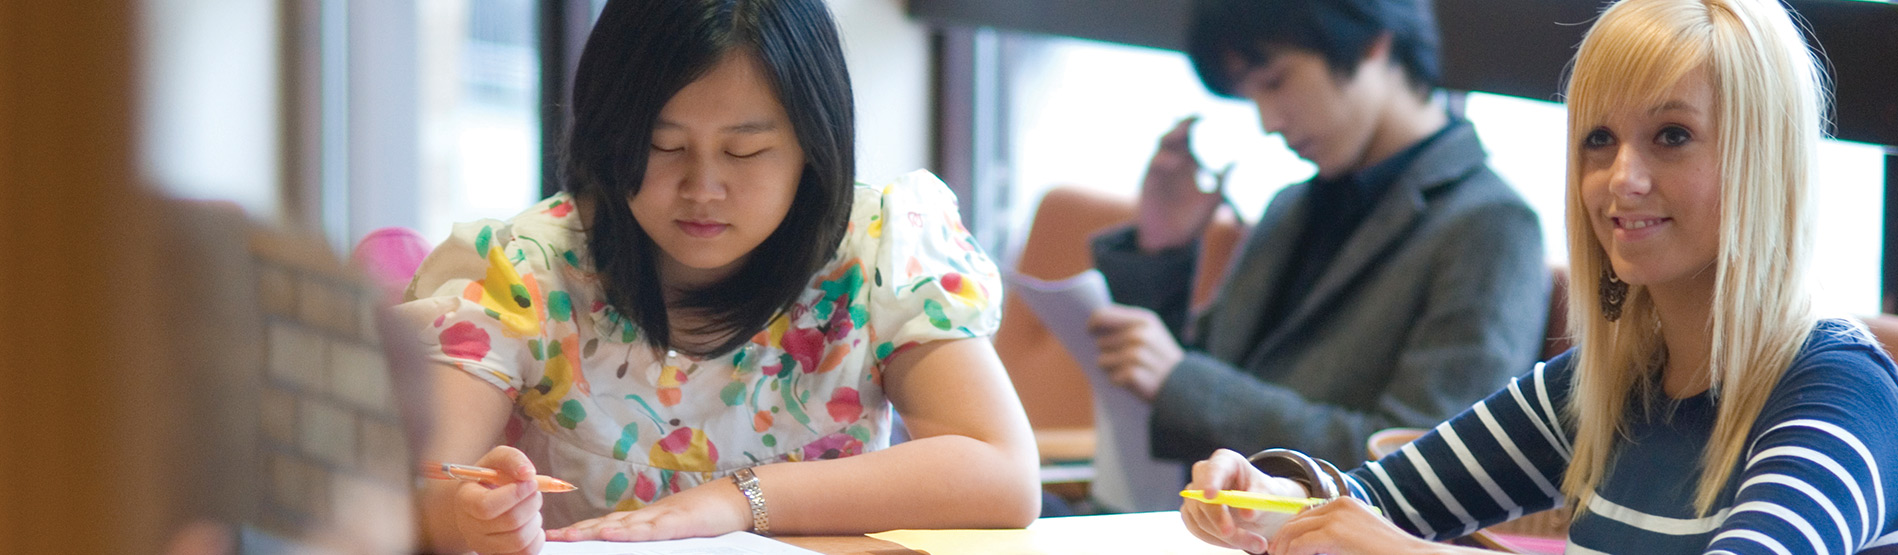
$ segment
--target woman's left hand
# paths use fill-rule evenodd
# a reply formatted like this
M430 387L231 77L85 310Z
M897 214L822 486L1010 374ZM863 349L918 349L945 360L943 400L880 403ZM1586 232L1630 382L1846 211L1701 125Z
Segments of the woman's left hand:
M749 504L730 479L718 479L666 497L648 506L634 511L615 512L598 518L581 521L564 528L547 531L547 541L578 541L595 540L618 541L643 541L716 536L736 531L749 531L752 523Z
M1274 555L1307 555L1323 553L1332 555L1401 553L1426 551L1445 546L1428 542L1407 533L1371 510L1369 506L1354 498L1342 497L1302 512L1283 524L1268 543L1268 552Z

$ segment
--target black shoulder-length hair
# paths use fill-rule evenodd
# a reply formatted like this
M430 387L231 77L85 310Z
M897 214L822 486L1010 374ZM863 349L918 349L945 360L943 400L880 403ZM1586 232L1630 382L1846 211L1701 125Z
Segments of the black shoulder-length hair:
M1414 93L1424 96L1441 83L1440 40L1431 0L1200 0L1195 3L1189 27L1186 51L1207 90L1223 97L1238 97L1237 82L1244 75L1228 65L1228 60L1236 56L1245 71L1269 64L1273 47L1292 47L1320 54L1335 76L1347 76L1354 72L1371 44L1384 32L1392 34L1392 59L1402 68Z
M836 27L824 0L614 0L605 7L585 46L576 71L572 101L573 124L563 152L564 188L593 207L586 240L609 305L640 327L648 344L701 356L724 353L740 346L795 301L810 279L833 256L848 224L854 180L854 99ZM668 100L731 52L751 52L761 61L806 158L789 215L730 278L683 294L673 306L705 315L705 326L683 331L716 338L703 344L672 345L666 301L657 273L658 247L634 219L628 200L642 188L655 120Z

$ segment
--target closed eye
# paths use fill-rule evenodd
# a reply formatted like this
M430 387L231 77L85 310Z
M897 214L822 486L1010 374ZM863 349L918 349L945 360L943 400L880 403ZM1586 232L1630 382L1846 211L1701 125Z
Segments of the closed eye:
M672 153L680 152L684 150L684 147L668 148L662 147L656 144L651 146L654 151Z
M747 159L757 157L771 149L762 149L748 153L740 154L741 153L726 152L727 155L739 159Z

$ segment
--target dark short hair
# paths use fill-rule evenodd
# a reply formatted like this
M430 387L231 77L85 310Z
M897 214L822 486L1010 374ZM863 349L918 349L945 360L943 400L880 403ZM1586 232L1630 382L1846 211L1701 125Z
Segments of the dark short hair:
M1319 53L1335 75L1344 76L1355 71L1370 45L1384 32L1392 34L1392 57L1406 74L1415 92L1426 94L1442 82L1439 59L1440 41L1430 0L1200 0L1195 3L1187 39L1187 53L1206 88L1219 96L1240 97L1236 87L1242 74L1233 72L1227 60L1236 57L1247 71L1270 63L1274 50L1289 47Z
M585 46L576 71L572 102L573 124L563 149L564 189L594 206L586 241L603 286L607 303L640 327L648 344L707 356L738 348L795 301L811 279L833 255L847 227L854 182L854 100L836 26L823 0L614 0L605 7ZM627 201L642 188L654 124L663 106L681 89L709 72L726 53L751 52L761 61L806 158L789 215L730 278L684 294L675 306L706 314L708 325L690 331L718 338L711 344L672 346L665 299L657 273L658 247L636 222Z

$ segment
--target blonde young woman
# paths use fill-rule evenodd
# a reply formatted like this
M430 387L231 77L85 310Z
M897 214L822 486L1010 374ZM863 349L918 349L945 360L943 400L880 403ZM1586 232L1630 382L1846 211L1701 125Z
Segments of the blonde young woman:
M1774 0L1627 0L1607 9L1583 42L1570 79L1568 226L1576 292L1569 307L1578 347L1529 373L1398 453L1342 475L1326 475L1294 454L1262 453L1253 463L1225 450L1195 465L1192 488L1249 490L1301 496L1336 487L1345 497L1290 517L1188 501L1181 511L1190 529L1207 542L1274 554L1439 552L1461 548L1427 543L1567 502L1579 507L1569 535L1571 553L1851 553L1898 546L1898 444L1898 393L1892 362L1864 332L1850 323L1813 317L1803 279L1811 254L1810 171L1823 113L1820 74L1789 13Z

